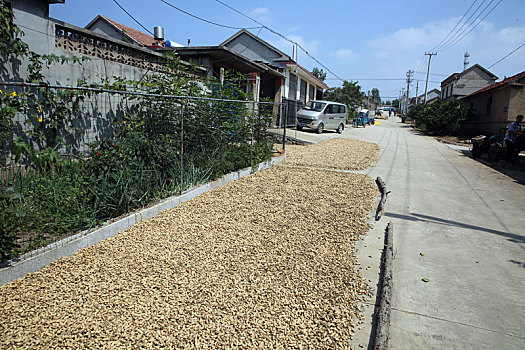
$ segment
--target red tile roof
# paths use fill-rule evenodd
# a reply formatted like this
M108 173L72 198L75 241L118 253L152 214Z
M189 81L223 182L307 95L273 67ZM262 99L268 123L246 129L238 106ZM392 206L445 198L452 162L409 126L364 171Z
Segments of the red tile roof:
M99 15L103 18L115 26L142 46L152 46L155 41L154 37L150 35L137 30L114 21L102 15Z
M499 87L503 86L512 81L520 79L525 77L525 71L522 72L517 74L513 76L506 78L504 80L495 83L466 96L467 97L475 95L484 92L495 89Z

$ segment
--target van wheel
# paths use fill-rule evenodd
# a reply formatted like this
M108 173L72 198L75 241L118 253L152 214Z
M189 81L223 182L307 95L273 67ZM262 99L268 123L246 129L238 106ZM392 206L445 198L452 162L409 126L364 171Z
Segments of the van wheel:
M337 133L340 134L342 133L344 129L344 125L343 124L339 124L339 125L337 129Z
M317 131L318 134L321 134L322 133L324 129L324 126L321 122L318 126Z

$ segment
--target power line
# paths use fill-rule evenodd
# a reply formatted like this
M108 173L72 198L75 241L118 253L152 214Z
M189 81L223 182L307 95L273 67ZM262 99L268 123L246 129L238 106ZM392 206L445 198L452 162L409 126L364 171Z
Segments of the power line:
M442 39L440 43L433 47L430 51L432 51L439 47L452 33L463 20L467 14L473 6L478 0L474 0L473 2L462 17L456 24L448 34Z
M352 78L350 79L345 79L343 80L350 81L366 81L364 80L371 81L397 81L401 80L404 81L407 79L403 78L365 78L361 79L357 78ZM338 78L327 78L324 80L341 80Z
M340 81L345 81L342 79L336 74L318 60L307 51L299 44L276 31L270 28L262 23L232 7L220 0L215 0L219 3L237 13L251 20L260 25L265 29L300 48L304 53L318 64L325 69Z
M215 25L221 27L232 29L256 29L260 27L251 27L247 28L243 27L237 27L225 25L210 21L192 14L178 7L177 7L170 3L164 0L160 0L160 1L173 8L181 12L194 18L210 24Z
M454 40L460 31L469 23L472 18L478 11L486 0L483 0L472 13L455 32L452 36L450 36L445 40L443 40L440 44L433 48L433 50L438 50L444 46L445 46L453 40ZM476 0L465 14L465 17L469 11L472 7L477 1L478 0ZM479 19L479 14L474 20L475 21L478 17ZM491 0L491 2L493 1L495 0Z
M466 30L468 29L470 25L476 21L482 14L484 11L494 0L490 0L489 4L480 13L471 21L470 21L472 18L478 11L485 2L487 0L483 0L479 5L469 17L453 35L446 41L441 45L436 48L436 51L441 49L446 46L453 41ZM463 31L461 30L465 28Z
M115 0L113 0L114 3L118 5L118 7L119 7L131 18L140 26L150 34L153 36L154 34L144 26L136 19L123 7Z
M522 47L525 46L525 42L519 46L508 54L500 59L496 62L487 68L489 69L491 68L503 60L508 57L512 54L518 50Z
M369 78L361 79L351 78L348 78L343 80L350 81L358 82L361 81L406 81L406 78ZM427 80L423 79L416 79L412 78L411 81L416 81L423 82ZM341 79L331 78L327 78L324 80L339 80ZM434 83L442 83L439 81L435 81L429 80L429 82Z
M449 75L445 74L431 73L429 73L429 74L429 75L433 75L438 76L447 77L450 75L448 74ZM422 71L415 71L415 73L426 74L426 72Z
M486 15L474 25L470 30L453 42L451 43L446 47L440 49L439 52L442 52L448 49L453 46L460 41L465 37L480 24L481 24L486 17L504 0L500 0L485 14ZM492 0L482 12L476 19L483 13L494 0ZM460 35L464 32L465 31L463 31ZM464 29L468 29L468 27Z

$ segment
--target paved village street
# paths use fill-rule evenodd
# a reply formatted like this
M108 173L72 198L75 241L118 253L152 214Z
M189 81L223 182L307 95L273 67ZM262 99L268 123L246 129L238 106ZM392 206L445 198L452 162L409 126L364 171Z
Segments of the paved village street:
M366 266L369 255L371 269L365 271L364 277L377 280L377 255L384 242L377 237L382 237L388 220L394 223L394 287L389 344L389 349L525 349L525 186L506 176L472 159L468 151L457 150L430 137L420 136L408 125L399 123L399 118L392 118L378 126L346 130L343 136L377 143L381 147L378 162L367 172L372 178L381 176L391 193L388 197L384 216L361 242L359 255L362 264ZM357 342L366 340L358 337Z

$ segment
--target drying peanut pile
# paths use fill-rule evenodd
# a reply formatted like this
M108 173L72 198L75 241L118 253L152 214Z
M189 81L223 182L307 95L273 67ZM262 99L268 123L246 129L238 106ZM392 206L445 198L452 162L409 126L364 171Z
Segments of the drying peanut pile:
M317 144L307 146L291 145L286 145L286 152L287 154L285 164L295 166L348 170L362 170L368 168L376 159L379 149L378 145L371 143L357 140L337 138L334 138L327 141Z
M0 288L0 348L32 349L165 348L264 348L278 349L301 348L329 349L348 348L355 325L364 317L360 312L362 301L372 294L370 289L357 270L358 261L352 249L354 243L368 228L363 219L369 212L377 189L365 175L288 167L274 167L226 185L140 223L113 237L53 263L45 268Z

